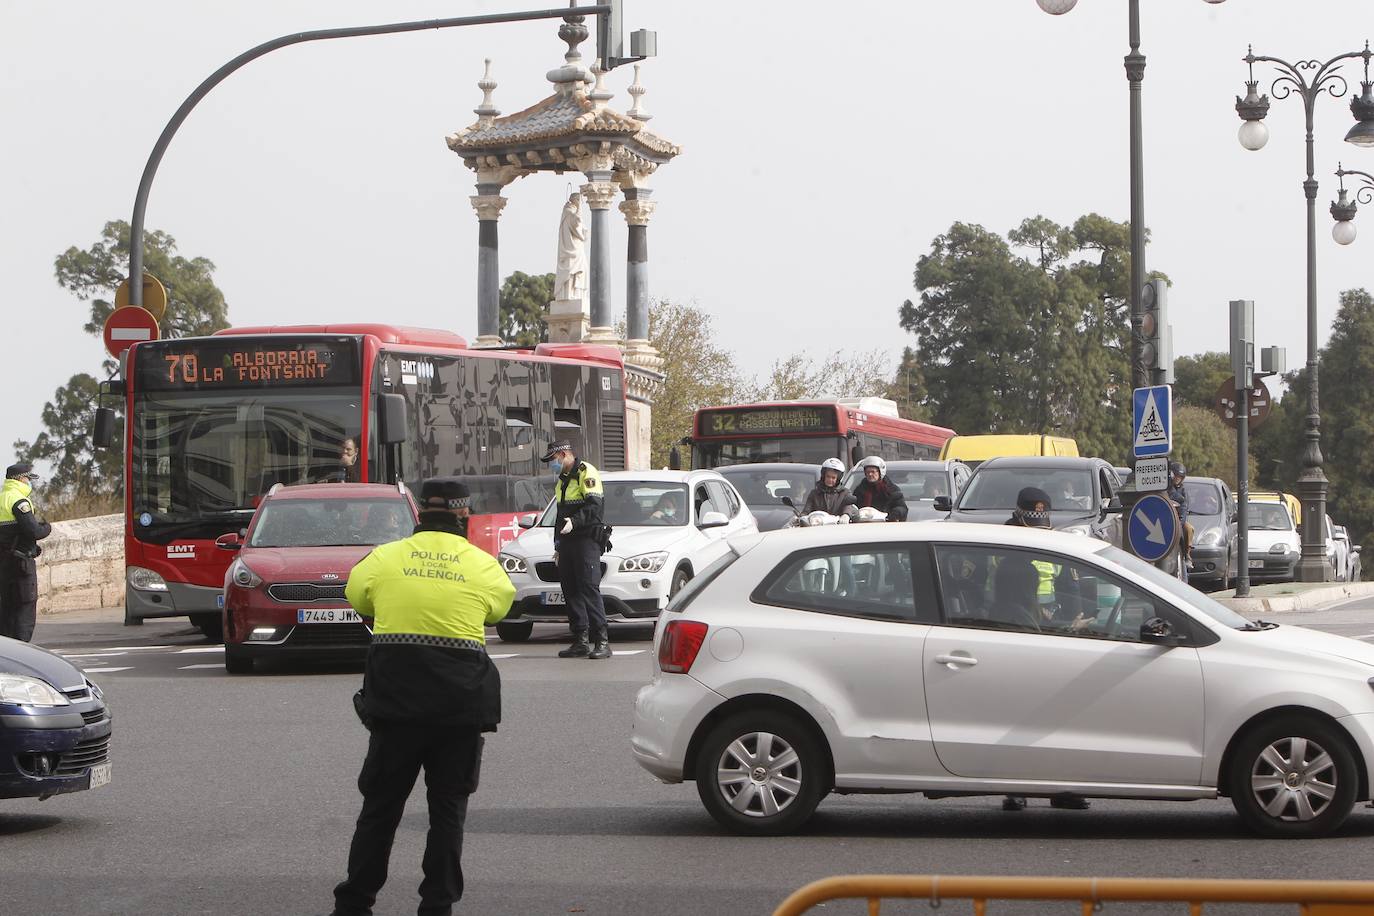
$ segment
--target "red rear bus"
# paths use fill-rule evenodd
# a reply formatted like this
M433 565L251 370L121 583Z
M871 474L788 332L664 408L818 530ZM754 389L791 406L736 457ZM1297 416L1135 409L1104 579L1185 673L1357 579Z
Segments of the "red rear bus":
M944 443L955 434L951 429L899 418L895 402L879 398L857 398L832 401L785 401L698 409L695 415L694 434L690 439L693 468L711 468L735 464L768 462L818 464L828 458L838 458L850 466L863 457L875 455L888 459L937 459Z
M462 475L474 492L470 540L493 553L518 533L517 513L542 509L552 494L555 477L538 461L551 441L568 438L597 467L617 471L625 467L624 366L615 347L579 344L543 345L530 349L473 349L453 332L358 324L235 328L207 337L143 342L131 348L124 363L126 494L126 622L188 614L199 626L217 623L225 573L234 553L216 548L216 538L245 528L258 502L272 485L348 481L414 484L431 475ZM358 453L349 466L342 457L346 446Z

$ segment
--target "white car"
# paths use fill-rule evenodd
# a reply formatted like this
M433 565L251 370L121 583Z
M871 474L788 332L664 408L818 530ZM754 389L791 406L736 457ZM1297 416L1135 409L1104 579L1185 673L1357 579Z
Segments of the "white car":
M1293 581L1301 550L1299 534L1286 505L1278 502L1250 501L1247 508L1248 550L1249 577L1252 582L1270 581L1283 582Z
M610 472L602 475L605 497L604 522L612 527L611 550L604 555L601 589L608 621L652 620L685 584L728 551L727 538L758 532L755 519L733 486L714 470ZM526 530L503 548L498 558L518 591L510 614L496 627L501 640L516 642L528 639L535 622L567 622L566 605L553 557L555 504L551 503L542 514L520 520Z
M1173 577L1097 539L1007 526L908 523L789 530L733 541L731 552L684 590L662 615L654 635L658 672L636 695L631 748L638 763L663 782L694 780L705 807L724 827L742 834L780 834L797 830L827 793L923 792L932 797L973 794L1187 800L1229 796L1247 827L1274 837L1330 834L1369 793L1374 760L1374 645L1291 626L1251 622Z

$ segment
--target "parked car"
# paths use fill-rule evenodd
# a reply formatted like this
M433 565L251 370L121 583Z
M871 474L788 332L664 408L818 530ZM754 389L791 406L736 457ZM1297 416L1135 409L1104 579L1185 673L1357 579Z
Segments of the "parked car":
M1217 478L1190 477L1185 480L1184 487L1188 503L1188 522L1193 526L1194 540L1188 578L1190 583L1224 590L1228 588L1236 573L1237 558L1235 554L1236 529L1236 510L1234 498L1227 484Z
M728 551L727 538L759 532L754 516L734 487L716 470L686 471L627 471L602 474L605 495L604 522L612 527L611 550L603 555L601 589L608 621L625 622L653 620L665 604L700 572ZM556 505L552 501L542 514L523 517L520 525L527 529L503 548L498 558L518 592L508 616L496 626L501 640L516 643L528 639L536 622L567 622L564 597L553 558Z
M936 500L935 509L949 511L949 521L1004 525L1015 507L1018 494L1024 487L1037 487L1049 494L1051 523L1055 529L1104 540L1115 545L1121 545L1121 519L1115 470L1106 461L1096 458L1050 457L992 458L981 463L955 502Z
M270 488L244 532L224 535L216 543L218 548L239 552L226 574L222 602L225 669L232 674L251 673L257 659L297 657L362 660L371 641L371 621L358 615L344 599L349 572L376 545L410 536L418 518L415 505L405 485L332 483Z
M1300 556L1300 544L1299 535L1287 505L1282 501L1249 501L1247 505L1248 563L1250 580L1256 582L1285 582L1294 580L1295 568Z
M795 511L781 502L783 497L788 497L800 508L809 492L816 486L820 473L820 465L796 463L732 464L715 470L733 485L753 515L760 531L776 530L787 526L795 517Z
M42 648L0 636L0 798L47 797L101 787L111 782L112 768L109 751L113 720L99 687L70 662Z
M1330 516L1326 514L1324 527L1326 558L1332 569L1332 575L1333 581L1342 582L1348 581L1349 559L1349 545L1348 540L1342 540L1336 536L1334 524Z
M939 511L935 504L940 497L957 498L971 478L973 471L961 461L895 460L887 462L887 477L900 488L908 506L908 521L921 521L942 519L948 515L948 510ZM850 470L844 479L844 484L852 493L863 478L861 470L856 467Z
M785 834L800 828L827 794L921 792L931 797L972 794L1188 800L1228 796L1246 827L1268 836L1291 837L1330 835L1369 792L1374 770L1374 645L1303 628L1252 622L1159 569L1099 540L1008 526L940 525L856 525L786 531L732 542L730 551L682 592L659 620L655 635L656 674L636 696L631 743L635 760L664 783L695 779L700 800L717 822L740 834Z
M1335 526L1333 530L1335 540L1344 544L1344 551L1346 559L1344 582L1359 582L1361 577L1361 545L1351 545L1348 530L1343 526Z

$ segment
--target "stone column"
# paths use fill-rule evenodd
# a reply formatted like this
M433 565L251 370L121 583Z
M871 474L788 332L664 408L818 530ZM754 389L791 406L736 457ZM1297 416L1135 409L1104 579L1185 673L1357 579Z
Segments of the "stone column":
M469 199L479 219L477 287L478 319L478 336L474 344L480 347L500 346L499 307L500 276L498 250L498 218L507 201L500 193L501 184L478 181L477 194Z
M615 343L616 338L612 320L610 296L610 263L609 210L619 189L612 179L612 171L607 169L586 171L588 183L582 186L581 191L591 210L590 237L589 292L591 325L588 341Z
M643 187L627 187L624 192L626 199L618 207L625 217L628 227L626 300L627 304L627 341L643 341L647 340L649 299L648 282L648 257L647 226L656 204L650 200L651 190Z

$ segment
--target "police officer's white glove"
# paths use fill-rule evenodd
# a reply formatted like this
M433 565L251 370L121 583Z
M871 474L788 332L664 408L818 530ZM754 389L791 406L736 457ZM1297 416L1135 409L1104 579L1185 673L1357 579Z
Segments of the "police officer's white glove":
M560 533L565 535L572 533L573 525L571 519L565 519L560 529Z

